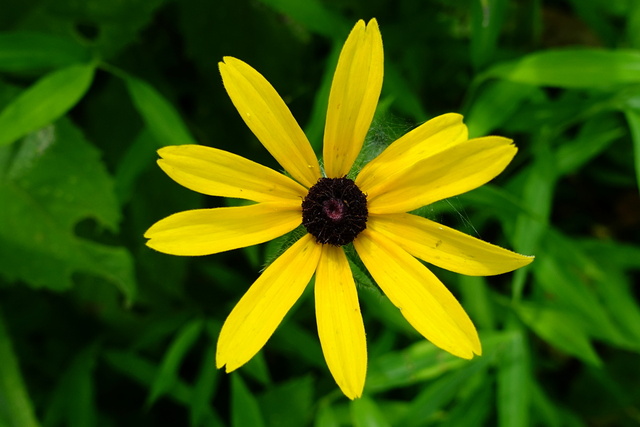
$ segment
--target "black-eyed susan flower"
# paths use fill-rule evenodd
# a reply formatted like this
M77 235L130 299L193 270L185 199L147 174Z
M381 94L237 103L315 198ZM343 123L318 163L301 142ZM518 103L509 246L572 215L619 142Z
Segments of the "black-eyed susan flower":
M225 151L197 145L170 146L160 149L159 165L172 179L192 190L208 195L245 199L256 203L245 206L194 210L177 213L154 224L145 235L151 248L173 255L207 255L266 242L304 225L307 232L266 268L233 309L222 327L217 348L217 366L231 372L246 363L262 348L315 274L315 302L318 332L326 362L340 389L351 399L361 396L365 381L367 361L365 332L358 302L356 287L343 245L351 244L377 284L413 327L435 345L466 360L481 354L481 345L474 325L453 295L420 260L465 275L492 275L508 272L530 263L532 258L514 253L407 212L479 187L499 174L518 151L509 139L493 136L469 140L461 115L447 114L434 118L401 137L368 164L352 180L347 177L361 149L375 111L383 80L383 47L376 20L357 22L342 50L332 84L325 127L322 170L307 139L281 97L261 74L240 60L228 56L219 64L223 82L230 98L249 128L290 176Z

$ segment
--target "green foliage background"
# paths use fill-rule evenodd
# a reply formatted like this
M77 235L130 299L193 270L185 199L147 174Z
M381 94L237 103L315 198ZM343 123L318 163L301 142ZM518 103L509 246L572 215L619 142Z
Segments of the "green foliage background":
M630 426L640 424L640 198L640 2L633 0L461 0L457 1L259 0L3 0L0 16L0 426L379 426ZM385 83L369 143L378 146L433 116L451 111L464 113L473 137L494 133L514 138L520 152L505 173L483 188L424 209L422 213L471 234L537 258L530 267L500 277L467 277L435 271L460 299L480 330L485 355L470 361L455 359L419 337L375 288L360 286L370 357L365 397L351 403L340 393L326 368L316 335L312 297L307 292L256 359L230 376L214 368L215 341L222 321L278 247L278 242L209 257L183 258L155 253L144 246L143 232L154 222L174 212L205 206L222 206L229 201L199 196L170 181L155 164L156 148L193 142L225 149L277 168L237 114L222 87L216 64L225 54L242 58L266 76L288 103L318 151L320 147L328 89L340 48L356 19L379 19L385 47Z

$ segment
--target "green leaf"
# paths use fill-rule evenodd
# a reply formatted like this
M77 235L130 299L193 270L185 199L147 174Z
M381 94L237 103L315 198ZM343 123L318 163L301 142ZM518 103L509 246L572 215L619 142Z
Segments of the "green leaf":
M531 86L505 80L496 80L484 84L465 115L465 122L468 126L470 138L478 137L487 135L494 130L505 124L508 120L522 104L540 90Z
M580 132L576 138L559 146L555 154L556 165L559 174L563 175L576 172L586 163L600 154L604 151L616 140L626 135L626 132L620 128L620 122L609 115L599 115L590 120L586 121L580 128Z
M145 387L150 387L156 377L158 368L155 364L133 352L112 350L104 353L105 359L111 367L117 372L125 375ZM178 379L172 388L166 392L170 398L186 407L190 407L193 394L193 389L188 386L184 381ZM221 427L225 426L212 406L208 405L205 410L203 425L215 427Z
M341 16L325 6L323 2L316 0L307 0L302 2L295 0L260 0L261 2L293 19L310 31L338 40L342 43L344 37L351 28L351 23Z
M4 424L8 427L38 427L39 423L35 415L32 403L30 399L21 374L17 356L14 351L12 341L8 331L5 326L2 311L0 311L0 361L0 400L0 424Z
M52 402L45 415L45 425L67 425L72 427L95 426L97 421L93 375L96 360L97 346L92 345L82 350L73 360L60 379L52 395Z
M481 388L476 389L463 400L457 401L443 422L437 425L444 427L474 427L488 425L487 418L489 417L492 407L492 392L491 385L486 382L481 382Z
M471 28L472 32L470 46L472 64L477 68L481 68L490 61L496 48L497 41L503 25L506 13L507 4L507 0L476 0L471 3Z
M308 425L315 404L314 397L314 382L312 378L307 375L268 388L259 398L261 412L264 416L265 423L269 426L290 427L295 427Z
M258 402L244 383L238 373L231 373L231 423L232 427L243 427L247 426L258 427L264 427L266 424L261 414Z
M590 326L568 310L535 304L518 304L517 311L523 321L539 336L553 346L586 362L599 367L602 363L594 349L590 341L586 330Z
M92 82L94 71L94 65L76 65L53 72L45 76L23 92L0 113L0 146L9 144L31 132L51 123L63 115L75 105L84 95Z
M578 89L605 88L617 85L640 83L640 52L632 50L563 49L536 52L525 56L518 60L499 64L487 71L482 78L498 78L516 82L542 86L547 86Z
M535 416L542 422L539 424L550 427L560 427L563 425L561 421L561 414L557 407L555 402L544 394L540 384L538 382L532 381L530 384L532 409Z
M340 423L338 421L332 406L325 404L321 404L318 410L314 423L314 427L340 427Z
M511 339L505 344L498 366L497 382L498 386L497 404L499 427L525 427L529 425L530 398L530 386L529 357L525 342L524 333L520 327L511 328Z
M156 150L157 148L157 143L155 139L146 128L138 136L133 143L128 148L123 157L118 163L115 173L115 188L116 194L121 205L129 201L133 193L136 181L149 165L153 165L157 158Z
M422 340L401 351L388 353L370 360L368 370L366 386L367 393L375 393L418 383L438 377L450 371L465 365L465 361L441 350L429 342Z
M197 339L201 332L203 327L203 320L193 320L184 326L179 330L164 356L157 374L151 387L147 402L148 406L152 405L158 398L174 386L179 375L179 371L182 361Z
M135 106L138 110L147 126L160 146L170 145L191 144L196 144L187 127L174 107L157 91L151 85L144 81L131 76L125 76L125 82Z
M0 177L0 273L9 281L23 281L33 287L45 287L59 292L72 287L72 273L77 272L88 273L102 278L120 288L129 303L133 300L136 288L131 255L122 247L103 245L77 236L73 230L80 221L90 219L111 230L116 230L121 216L113 189L113 182L99 158L97 150L86 141L78 130L66 119L56 124L29 135L22 143L16 146L17 152L11 159L5 174ZM4 146L0 151L10 149Z
M546 255L535 261L537 265L533 271L537 286L556 302L567 309L580 315L584 322L589 322L586 328L590 336L606 340L627 347L638 348L637 342L621 331L612 318L618 309L614 307L609 311L605 308L600 297L594 288L594 283L601 283L605 286L611 286L610 280L602 270L597 260L586 256L576 242L551 229L546 232L542 242L541 251Z
M203 355L199 371L197 375L193 389L193 395L190 406L190 425L195 427L203 424L206 413L218 384L218 371L215 364L216 345L216 341L212 339Z
M492 359L491 357L482 356L471 361L466 361L462 368L446 374L434 381L423 386L418 396L413 399L402 419L396 424L408 427L424 425L424 421L428 420L445 407L465 386L474 380L476 375L481 375L487 368Z
M354 427L386 427L391 425L389 423L385 418L382 412L373 400L366 396L350 401L351 416Z
M60 68L81 63L87 63L90 59L90 52L84 47L68 39L49 34L28 32L14 32L0 34L0 71L16 72L27 71L36 71Z

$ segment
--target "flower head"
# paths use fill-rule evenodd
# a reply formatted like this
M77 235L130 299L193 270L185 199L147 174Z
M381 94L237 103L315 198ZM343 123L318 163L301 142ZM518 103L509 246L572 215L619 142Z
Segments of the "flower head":
M503 249L408 212L423 206L474 189L494 178L506 167L517 151L511 140L495 136L469 140L461 115L447 114L432 119L398 139L362 169L353 181L346 177L360 151L375 111L383 79L383 48L376 19L366 24L361 20L353 28L341 52L330 93L323 145L324 174L308 141L281 97L262 75L241 60L226 56L219 66L225 88L244 121L290 177L231 153L199 145L171 146L160 149L159 166L179 184L203 194L244 199L255 202L247 206L192 210L175 214L154 224L145 235L151 248L173 255L207 255L269 241L303 225L308 232L265 269L237 304L223 325L217 347L217 366L231 372L249 361L265 344L315 274L315 300L318 334L329 369L344 394L351 399L361 396L365 381L367 360L365 333L354 281L343 246L350 243L380 288L417 331L438 347L467 360L481 353L481 346L475 327L456 299L419 259L463 275L497 275L529 264L534 259Z

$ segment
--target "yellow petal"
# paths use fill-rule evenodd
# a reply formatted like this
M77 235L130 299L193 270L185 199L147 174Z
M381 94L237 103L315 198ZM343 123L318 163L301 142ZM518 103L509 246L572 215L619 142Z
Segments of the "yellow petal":
M351 399L361 397L365 382L367 365L367 357L365 332L359 305L355 283L346 257L342 248L329 245L323 245L323 251L316 274L315 289L315 299L317 323L319 336L325 358L330 371L343 393Z
M157 152L162 158L157 163L173 180L190 189L207 195L247 199L259 202L272 201L292 200L299 204L306 195L307 191L304 187L288 177L271 169L240 156L221 150L209 147L197 145L166 146Z
M225 57L224 62L220 62L219 67L226 90L236 108L245 122L262 144L289 174L299 182L307 187L314 185L321 176L317 159L306 137L283 100L267 80L253 68L244 62L232 57Z
M500 274L515 270L532 262L534 257L521 255L486 242L422 217L405 213L400 214L370 215L366 226L373 231L382 233L412 255L437 266L457 273L475 276L484 276Z
M376 282L394 305L400 309L402 314L415 329L435 345L457 356L468 359L472 358L474 354L481 354L481 345L475 328L468 316L455 298L441 282L426 267L397 245L379 233L366 229L355 239L354 244L359 256Z
M331 87L325 129L323 154L326 177L335 178L346 176L360 151L374 114L380 94L383 77L383 52L382 41L376 19L372 19L366 27L363 20L358 21L345 43L341 52Z
M274 239L294 229L302 223L301 207L293 208L287 204L269 203L262 203L247 206L192 210L176 213L155 223L144 235L149 240L146 245L161 252L176 255L207 255L253 245Z
M218 369L226 365L226 371L231 372L246 363L263 347L294 303L298 300L316 270L321 253L322 246L315 242L315 238L307 234L288 249L267 268L240 300L226 320L221 330L217 346L216 362Z
M415 164L400 174L388 180L382 179L367 190L368 200L369 213L392 213L407 212L434 202L472 190L486 183L502 172L512 159L517 150L510 139L494 136L469 140L459 144Z
M369 188L381 179L388 180L419 161L427 158L467 140L468 132L466 125L462 123L463 116L453 113L449 113L434 118L424 123L406 134L394 142L379 155L364 167L356 179L356 183L363 192L367 193Z

